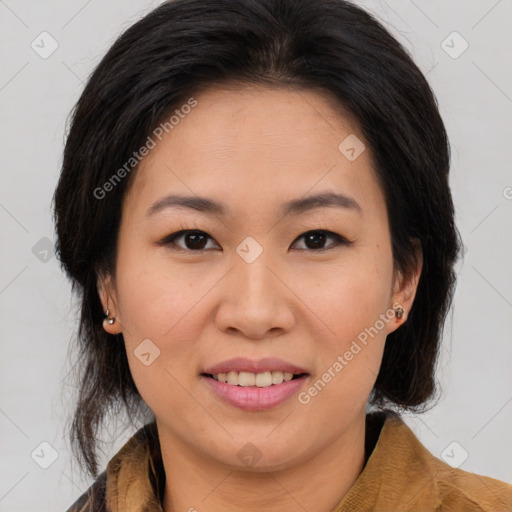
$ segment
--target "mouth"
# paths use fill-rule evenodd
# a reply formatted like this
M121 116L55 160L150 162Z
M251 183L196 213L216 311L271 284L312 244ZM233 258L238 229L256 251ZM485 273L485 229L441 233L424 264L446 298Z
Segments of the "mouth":
M286 372L279 370L251 372L230 370L226 372L214 373L205 372L200 374L201 379L215 396L228 405L246 411L267 411L285 404L305 386L310 378L310 374L305 372L298 373Z
M203 368L200 377L214 395L228 405L247 411L266 411L285 404L306 385L311 376L306 369L283 359L272 357L265 357L261 359L252 359L245 357L234 357L209 367Z
M201 375L216 381L233 386L244 387L254 387L263 388L280 385L280 384L308 376L309 374L304 372L300 373L296 373L279 371L266 371L257 373L241 371L230 371L226 373L211 374L209 373L202 373Z

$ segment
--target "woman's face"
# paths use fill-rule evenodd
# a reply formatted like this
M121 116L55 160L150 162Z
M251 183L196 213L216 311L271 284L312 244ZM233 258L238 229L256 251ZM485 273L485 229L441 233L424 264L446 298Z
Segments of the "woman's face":
M179 117L179 121L150 151L140 165L123 203L115 281L100 290L106 307L105 289L110 293L110 309L117 322L107 330L123 334L132 376L142 397L155 414L161 436L170 443L228 466L256 471L282 469L307 460L363 425L366 403L378 373L387 334L404 322L414 296L415 284L402 285L395 279L386 204L357 124L335 111L324 97L313 91L248 87L240 90L213 88L195 98L198 104ZM228 384L205 376L213 367L237 357L248 360L233 362ZM176 195L220 203L218 209L180 206L165 198ZM283 372L307 375L268 387L269 381L290 378ZM393 316L398 301L407 313L400 321ZM172 241L169 236L182 230L201 231L183 234ZM324 201L308 199L325 194Z

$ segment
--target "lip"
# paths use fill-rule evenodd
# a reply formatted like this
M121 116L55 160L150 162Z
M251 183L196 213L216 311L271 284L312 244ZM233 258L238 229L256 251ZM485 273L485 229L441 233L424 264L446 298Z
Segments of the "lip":
M284 381L280 384L262 388L254 386L236 386L214 380L214 379L203 374L200 378L212 389L216 396L231 405L244 410L253 411L261 411L270 409L279 405L289 399L292 395L296 394L309 378L309 375L304 375L298 378L288 381ZM217 368L213 367L214 371Z
M270 357L257 360L253 360L242 357L237 357L226 360L204 370L202 373L207 374L216 375L220 373L227 373L231 371L257 373L261 373L267 371L279 371L297 374L309 373L307 370L280 359Z

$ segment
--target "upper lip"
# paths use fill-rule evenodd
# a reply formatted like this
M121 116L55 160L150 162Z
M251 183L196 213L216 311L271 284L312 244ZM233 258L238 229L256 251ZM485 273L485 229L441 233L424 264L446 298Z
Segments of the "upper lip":
M293 364L277 358L265 358L257 360L253 360L242 357L236 357L219 363L206 369L203 373L214 375L221 373L227 373L231 371L243 372L260 373L268 371L279 371L297 374L308 373L305 369Z

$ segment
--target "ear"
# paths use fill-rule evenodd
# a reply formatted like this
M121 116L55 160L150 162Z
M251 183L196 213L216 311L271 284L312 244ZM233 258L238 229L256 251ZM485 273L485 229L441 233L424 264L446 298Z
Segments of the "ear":
M420 241L416 239L414 241L416 262L415 266L405 275L397 271L395 276L394 287L390 308L396 311L399 307L403 309L403 317L395 317L394 321L388 322L388 334L394 331L404 323L406 322L408 314L412 307L417 290L418 285L423 266L423 256L422 247Z
M116 292L113 280L111 274L99 274L97 281L97 288L104 313L109 309L109 318L113 318L115 319L114 323L110 324L107 322L107 318L106 316L103 322L103 328L110 334L118 334L122 332L122 327Z

